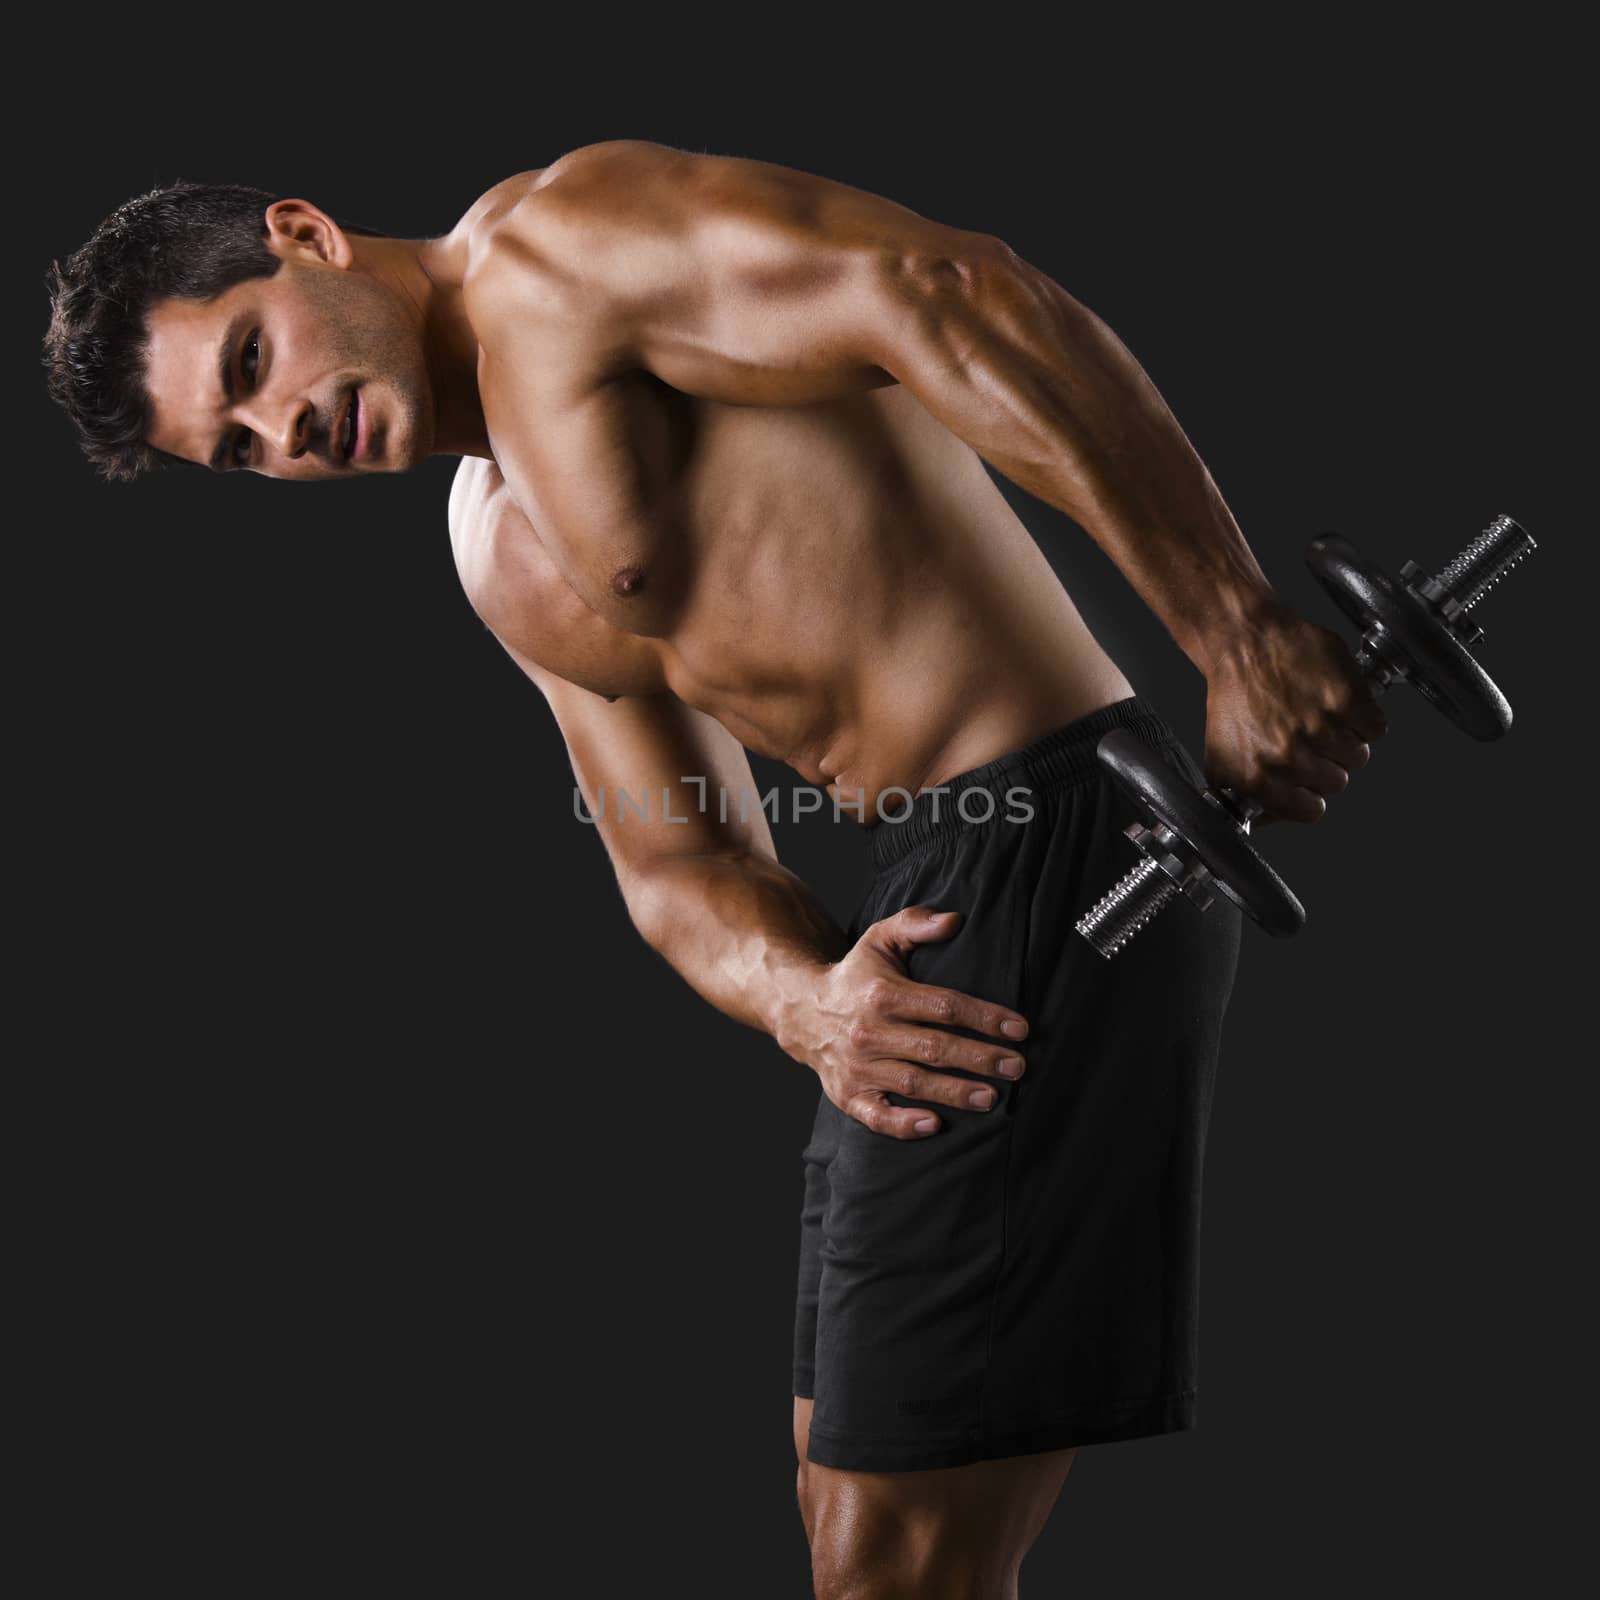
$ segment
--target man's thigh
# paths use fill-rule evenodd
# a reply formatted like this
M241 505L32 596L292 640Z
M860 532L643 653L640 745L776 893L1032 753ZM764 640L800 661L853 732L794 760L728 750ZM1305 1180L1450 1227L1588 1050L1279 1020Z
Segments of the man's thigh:
M1028 1016L1027 1070L988 1113L940 1107L941 1132L926 1141L894 1141L873 1133L822 1099L808 1150L794 1395L816 1399L806 1460L838 1470L877 1472L945 1468L1192 1427L1196 1404L1199 1187L1220 1027L1236 957L1238 912L1222 906L1206 918L1184 904L1111 963L1073 933L1073 920L1125 863L1125 804L1109 779L1092 770L1070 789L1037 796L1035 820L964 837L929 851L911 881L886 880L889 909L906 899L962 910L965 920L955 939L916 948L906 963L911 978L981 995Z
M1032 816L928 837L879 877L869 915L921 902L964 914L958 934L909 953L908 976L993 1000L1028 1017L1027 1070L987 1113L939 1106L940 1133L923 1141L897 1141L872 1133L820 1096L806 1166L793 1395L816 1403L800 1453L810 1466L872 1476L957 1468L1192 1427L1196 1408L1199 1184L1221 1023L1237 957L1238 912L1222 904L1206 917L1183 903L1108 963L1073 932L1074 920L1127 865L1127 802L1094 757L1088 726L1066 774L1048 758L1028 773ZM1164 724L1145 717L1145 734L1195 776Z
M805 1454L813 1400L794 1398L794 1438L799 1469L799 1504L817 1567L868 1577L890 1572L903 1580L919 1571L948 1578L962 1573L998 1586L1014 1575L1047 1521L1076 1456L1076 1449L1049 1450L946 1468L877 1472L845 1471L811 1463Z

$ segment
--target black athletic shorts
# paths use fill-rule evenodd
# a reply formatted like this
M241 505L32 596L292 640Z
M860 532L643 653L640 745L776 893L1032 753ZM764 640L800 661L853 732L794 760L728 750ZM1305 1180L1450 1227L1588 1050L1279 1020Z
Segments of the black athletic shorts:
M916 799L905 821L880 821L872 831L874 876L852 920L851 935L913 903L964 914L949 940L917 946L908 957L908 976L1013 1008L1029 1022L1023 1078L1013 1083L951 1068L958 1077L994 1084L998 1102L988 1111L939 1105L940 1131L907 1141L872 1132L821 1096L806 1149L792 1392L815 1400L806 1455L818 1465L854 1471L920 1469L1189 1429L1196 1422L1198 1265L1202 1164L1221 1028L1237 965L1241 914L1220 895L1206 914L1180 898L1113 959L1101 958L1074 929L1074 921L1140 857L1122 831L1137 813L1096 759L1095 744L1110 728L1129 727L1198 784L1202 773L1151 705L1136 696L1106 706ZM890 1092L894 1105L930 1105Z

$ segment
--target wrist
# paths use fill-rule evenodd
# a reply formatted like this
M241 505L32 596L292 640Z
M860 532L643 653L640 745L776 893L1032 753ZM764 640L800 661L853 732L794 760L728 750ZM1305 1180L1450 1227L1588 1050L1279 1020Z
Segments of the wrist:
M812 1066L812 1054L817 1043L820 991L832 969L832 963L809 952L802 954L791 951L773 963L764 987L761 1008L763 1026L785 1053L805 1065Z
M1204 624L1177 642L1202 675L1210 679L1240 655L1250 653L1261 633L1278 625L1292 613L1268 583L1243 580L1220 590L1206 614Z

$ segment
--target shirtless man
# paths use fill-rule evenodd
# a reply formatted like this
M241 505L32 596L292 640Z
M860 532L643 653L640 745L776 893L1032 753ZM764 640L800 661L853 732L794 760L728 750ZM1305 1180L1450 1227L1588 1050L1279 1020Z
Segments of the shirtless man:
M1081 1445L1194 1425L1199 1178L1219 1030L1238 955L1238 913L1175 911L1109 964L1072 933L1072 921L1127 864L1124 807L1092 756L1102 731L1128 725L1198 780L1199 769L1092 636L982 463L1069 514L1105 549L1207 679L1206 776L1258 796L1271 819L1317 820L1385 726L1344 642L1279 602L1185 434L1114 333L998 238L934 222L873 194L774 165L618 140L584 147L493 187L441 238L402 241L342 225L309 202L244 189L179 186L128 202L57 272L46 352L51 387L103 474L126 478L164 458L308 481L407 470L435 451L463 456L449 501L450 537L469 602L550 702L637 929L701 994L817 1072L822 1092L806 1152L794 1376L798 1492L818 1596L1006 1597ZM875 875L848 930L777 859L763 812L716 803L754 785L743 746L784 761L872 829ZM669 795L641 816L599 796Z

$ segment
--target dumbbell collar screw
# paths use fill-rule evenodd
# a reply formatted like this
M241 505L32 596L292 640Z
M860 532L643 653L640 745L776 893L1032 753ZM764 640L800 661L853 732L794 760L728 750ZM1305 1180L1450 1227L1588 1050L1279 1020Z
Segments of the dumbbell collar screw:
M1211 891L1212 875L1200 861L1191 855L1183 840L1159 820L1153 828L1136 821L1122 830L1141 852L1152 860L1169 879L1203 911L1209 909L1214 897Z
M1464 646L1471 648L1484 638L1484 629L1469 614L1466 606L1415 561L1407 560L1399 571L1401 579L1412 593L1436 612Z

